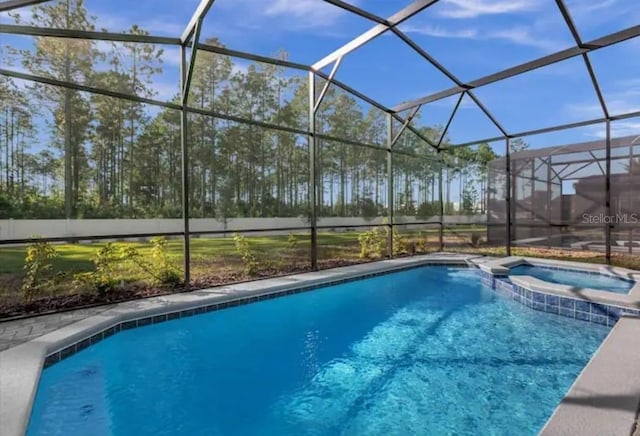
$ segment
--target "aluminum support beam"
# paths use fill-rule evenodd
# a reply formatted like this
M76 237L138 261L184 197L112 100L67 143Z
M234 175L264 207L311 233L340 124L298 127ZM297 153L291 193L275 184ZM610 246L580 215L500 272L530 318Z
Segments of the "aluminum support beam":
M568 10L565 5L563 0L554 0L559 9L567 26L575 41L578 47L582 46L582 41L578 31L572 19Z
M205 16L213 4L215 0L201 0L197 8L186 27L182 34L180 39L182 44L184 45L190 40L196 29L196 26L198 26L199 21L203 20ZM197 45L197 38L194 38Z
M446 135L455 116L464 97L465 93L466 92L462 92L460 95L451 115L450 116L447 122L439 140L437 144L437 146L439 149Z
M393 248L394 242L393 238L394 228L394 184L393 161L393 157L392 150L394 138L393 137L393 118L391 114L387 114L387 168L388 190L388 240L387 244L388 250L388 257L393 259Z
M586 43L581 47L574 47L539 58L501 71L464 84L464 88L473 89L494 83L524 73L587 53L606 47L617 44L636 37L640 35L640 25L636 25ZM452 88L420 98L410 102L402 103L390 109L395 112L401 112L417 105L436 101L459 93L466 89L457 86Z
M582 58L599 101L604 117L608 119L609 114L605 100L598 82L597 77L591 63L587 53L583 53ZM556 3L573 37L578 48L586 48L583 43L576 26L563 0L556 0Z
M438 188L439 218L440 225L439 232L439 251L444 251L444 222L443 224L444 216L444 203L443 180L443 169L442 154L442 150L438 149L437 154L439 158Z
M202 43L198 43L198 50L201 50L209 52L253 61L257 62L270 64L299 70L307 72L312 70L310 66L285 60L268 57L230 49L223 47L215 46Z
M190 224L189 219L190 215L189 198L190 194L189 189L189 167L188 140L188 113L183 104L181 112L181 121L180 130L181 136L182 200L182 211L184 238L183 242L184 258L183 263L184 285L185 290L189 290L190 284ZM187 67L186 52L186 48L183 44L180 49L181 57L180 71L181 85L181 101L185 103L189 91L187 81L189 65Z
M511 201L513 197L511 179L511 169L510 140L508 137L506 140L506 150L505 161L506 165L505 170L506 178L505 195L506 217L506 255L511 257L511 232L512 224L511 213L512 215Z
M551 223L551 209L553 193L552 192L552 177L551 173L552 169L551 159L546 160L547 172L546 192L545 217L545 222L548 226L547 227L547 248L551 249L551 237L552 235L550 223Z
M378 23L378 24L389 25L388 21L366 10L362 9L358 7L353 4L349 3L339 0L323 0L324 2L335 6L369 20Z
M336 60L331 72L322 89L317 99L313 108L313 113L316 114L329 89L330 86L336 75L339 68L341 62L343 58L341 57Z
M593 152L594 151L589 151L589 155L591 155L593 159L592 163L593 162L597 163L597 164L600 169L602 174L605 175L606 175L606 171L602 166L600 162L600 159L597 158Z
M309 162L310 167L309 176L309 215L311 231L311 266L314 271L318 269L317 225L317 166L316 159L317 157L316 118L314 109L316 105L315 86L315 74L311 71L308 73L309 81L308 85L309 89Z
M475 95L470 89L467 93L469 96L476 104L487 117L503 135L508 136L509 135L503 126L499 123L495 117L486 107Z
M588 126L598 124L602 124L606 122L606 118L599 118L590 120L564 124L551 127L519 132L510 134L509 137L514 138L528 136L532 136L547 133ZM472 145L474 145L485 142L492 142L507 138L504 136L502 137L494 137L452 145L450 148ZM636 117L640 117L640 111L635 111L627 113L615 115L612 115L608 118L612 121L622 120Z
M441 64L427 52L423 49L411 39L403 32L397 28L393 28L392 31L395 34L404 42L417 53L426 60L437 69L450 80L458 86L460 87L464 87L464 84L454 75Z
M6 1L0 2L0 12L9 11L14 9L26 7L43 3L50 0L10 0Z
M489 143L493 142L502 141L506 139L506 138L507 137L504 135L496 137L485 138L478 140L471 141L463 143L456 144L452 144L446 147L441 147L442 150L449 150L457 147L461 147L473 145L477 145L483 143Z
M589 57L585 52L582 56L593 86L600 104L602 110L605 118L608 119L610 115L607 105L596 75Z
M495 116L489 111L471 91L469 87L460 80L451 72L438 62L405 34L394 27L392 31L411 48L415 51L428 62L453 82L455 83L456 87L465 90L472 99L489 119L498 129L503 135L508 136L507 132L497 120Z
M60 80L8 70L0 69L0 75L26 80L43 84L106 96L124 100L162 107L174 110L182 110L183 106L180 104L160 101L88 86L65 82ZM209 110L192 107L186 107L186 110L191 113L207 116L234 122L247 124L268 129L286 132L301 135L308 135L309 131L281 125L277 125L216 112ZM328 135L320 134L316 134L316 138L345 143L351 145L380 150L384 148L381 145L369 144L343 138L339 138ZM399 151L394 151L394 153L399 153Z
M611 198L611 121L607 120L606 125L606 164L605 187L605 213L607 217L612 217ZM611 258L612 228L613 224L605 220L605 240L606 250L605 255L607 264L611 265Z
M396 113L394 113L388 108L376 101L338 80L334 78L331 82L340 88L349 93L375 107L385 113L392 113L392 116L402 124L406 121ZM436 144L424 135L417 129L410 125L407 128L417 136L435 149L436 148ZM321 71L317 71L316 74L321 77L327 80L330 79L328 75Z
M440 0L417 0L412 3L387 19L388 24L378 24L327 56L321 60L312 65L313 70L318 71L335 61L337 58L342 57L348 54L384 33L391 27L397 26L433 4Z
M192 79L196 62L197 50L202 24L203 16L208 8L205 8L205 12L199 14L190 33L187 38L193 41L190 48L191 52L191 56L188 65L186 56L188 47L184 39L180 49L181 56L180 73L181 104L182 108L181 113L181 148L182 170L182 208L184 231L184 284L185 290L189 290L190 284L190 207L189 197L190 195L189 164L188 123L188 111L187 107ZM199 10L207 1L203 0L200 5ZM209 6L210 6L213 0L209 0Z
M399 140L401 136L406 130L417 114L422 106L418 106L412 110L412 111L404 122L397 134L394 137L392 127L393 124L391 120L390 128L391 134L391 139L388 145L389 150L393 149L393 148ZM393 121L393 115L389 114L392 118Z
M573 170L567 174L562 174L560 177L560 174L556 173L556 174L561 180L568 179L575 174L584 169L590 166L594 163L597 163L603 175L606 175L606 171L600 164L597 160L589 160L588 162L584 163L579 167L577 169ZM568 165L562 169L559 173L561 173L565 170L569 168L570 164L566 164ZM573 162L571 163L575 163L577 162Z
M174 45L182 45L181 38L147 35L138 35L119 33L90 31L71 29L44 28L31 26L0 24L0 33L12 34L30 36L39 36L63 38L69 38L93 40L103 40L121 42L131 42ZM311 67L307 65L279 59L263 56L211 45L200 43L196 47L201 50L228 56L286 67L303 71L310 71ZM186 46L191 47L192 43L187 41Z
M157 36L120 33L92 31L69 29L48 28L20 25L0 24L0 33L4 33L18 35L63 38L123 42L146 43L155 44L180 45L180 39L176 38Z
M183 107L186 107L188 103L189 93L194 71L196 62L197 50L197 41L199 40L202 23L202 19L197 21L194 31L194 39L195 43L191 47L191 54L188 67L187 67L186 71L182 70L182 80L181 84L182 96L181 102ZM183 45L182 56L185 56L184 62L186 62L186 46Z
M29 26L7 25L0 25L0 33L4 33L37 36L46 36L64 38L73 38L93 40L102 40L177 45L181 44L181 40L177 38L164 37L147 35L133 35L105 32L99 32L70 29L51 29ZM223 55L305 71L311 71L311 66L293 62L244 52L206 44L198 43L196 49ZM389 113L390 109L334 78L330 81L337 86L359 98L384 112ZM431 141L410 125L409 130L434 147L436 146ZM210 115L234 121L226 115L211 112ZM162 102L156 102L147 98L144 103L166 105ZM328 80L329 76L318 70L317 75ZM395 118L401 122L405 121L399 116L394 114ZM186 46L191 47L192 43L187 41ZM56 86L65 86L61 83L56 83ZM190 108L189 111L197 111L197 109ZM252 121L247 120L247 122L259 125ZM88 88L87 92L94 92Z
M180 110L182 106L178 104L160 101L152 99L122 93L88 86L71 83L56 79L3 69L0 69L0 75L44 84L54 86L85 92L93 93L121 99L168 108Z
M337 59L350 53L382 34L388 30L388 26L381 24L379 24L362 34L358 37L318 62L312 65L312 70L319 71L329 65Z

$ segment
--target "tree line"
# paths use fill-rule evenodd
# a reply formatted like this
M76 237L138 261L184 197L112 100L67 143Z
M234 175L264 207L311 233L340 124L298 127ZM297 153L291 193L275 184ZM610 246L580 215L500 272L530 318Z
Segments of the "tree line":
M65 88L0 76L0 218L109 218L180 217L181 213L182 176L181 153L181 114L177 110ZM307 135L244 123L197 113L189 113L187 134L190 208L191 217L244 217L307 216L309 209L309 148ZM388 190L385 113L332 85L319 109L316 121L318 133L381 147L364 147L320 139L317 158L320 216L354 216L373 217L386 214ZM7 46L0 48L7 68L18 68L31 74L147 98L159 98L155 84L160 77L172 71L165 63L168 54L154 44L109 42L65 38L33 37L28 48ZM308 130L308 82L305 75L292 75L284 68L270 64L234 62L230 57L205 51L198 51L189 98L190 107L279 126ZM397 213L425 217L436 215L440 207L438 191L441 167L445 213L485 213L488 163L497 157L489 145L458 148L436 155L432 147L409 130L398 141L393 158L394 205ZM33 6L28 20L15 13L17 24L96 31L96 20L87 13L83 0L60 0ZM421 133L437 142L443 129L439 126L421 127ZM127 33L144 36L147 32L138 26L132 26ZM174 95L168 100L179 102L177 78ZM206 44L223 46L216 38L208 38ZM277 55L286 60L284 50Z

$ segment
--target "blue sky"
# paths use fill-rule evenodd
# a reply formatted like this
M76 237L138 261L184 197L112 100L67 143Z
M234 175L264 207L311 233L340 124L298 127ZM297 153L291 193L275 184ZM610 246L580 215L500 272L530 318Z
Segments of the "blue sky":
M400 26L404 32L462 80L467 81L573 46L573 41L553 0L442 0ZM217 36L228 48L270 56L285 48L291 61L312 64L371 27L373 23L318 0L216 0L203 25L203 38ZM476 94L510 133L601 117L598 102L581 58L576 58L476 90ZM388 32L343 59L337 78L386 105L390 106L450 87L452 83L393 35ZM180 35L199 0L109 0L86 0L87 9L97 18L98 27L113 31L124 31L136 22L155 35ZM612 114L640 111L640 40L634 40L592 53L591 58ZM640 3L636 0L565 0L584 40L588 41L618 30L640 23ZM455 143L499 135L497 131L470 99L465 99L449 133ZM602 125L525 139L534 147L590 140L603 135ZM165 54L165 73L153 81L160 97L167 98L174 91L177 74L178 50L168 47ZM429 125L445 123L456 101L454 97L424 106L418 123ZM348 0L385 18L408 4L411 0ZM613 126L614 135L640 134L640 119L616 122ZM6 16L0 16L1 22L8 22ZM240 69L247 61L239 61Z

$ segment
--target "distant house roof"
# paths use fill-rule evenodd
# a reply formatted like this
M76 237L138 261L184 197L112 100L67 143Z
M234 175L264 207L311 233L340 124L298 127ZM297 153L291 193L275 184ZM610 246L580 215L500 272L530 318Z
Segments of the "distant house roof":
M600 139L600 140L547 147L543 148L522 150L511 154L511 160L530 158L551 156L552 155L556 156L564 154L586 152L597 150L602 150L606 148L606 139ZM632 135L623 137L611 138L611 148L627 147L634 143L640 145L640 135ZM504 161L506 157L501 157L491 162L492 165L497 162Z

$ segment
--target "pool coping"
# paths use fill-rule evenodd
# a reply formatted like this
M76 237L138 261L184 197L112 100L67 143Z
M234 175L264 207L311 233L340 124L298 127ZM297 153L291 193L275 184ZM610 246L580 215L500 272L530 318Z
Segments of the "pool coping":
M54 331L22 344L0 352L0 433L4 436L22 436L26 432L41 373L44 367L60 360L122 330L194 315L244 304L324 287L401 270L428 265L470 266L470 259L481 257L476 255L433 254L386 260L325 270L215 287L186 293L173 294L120 303L105 311Z

